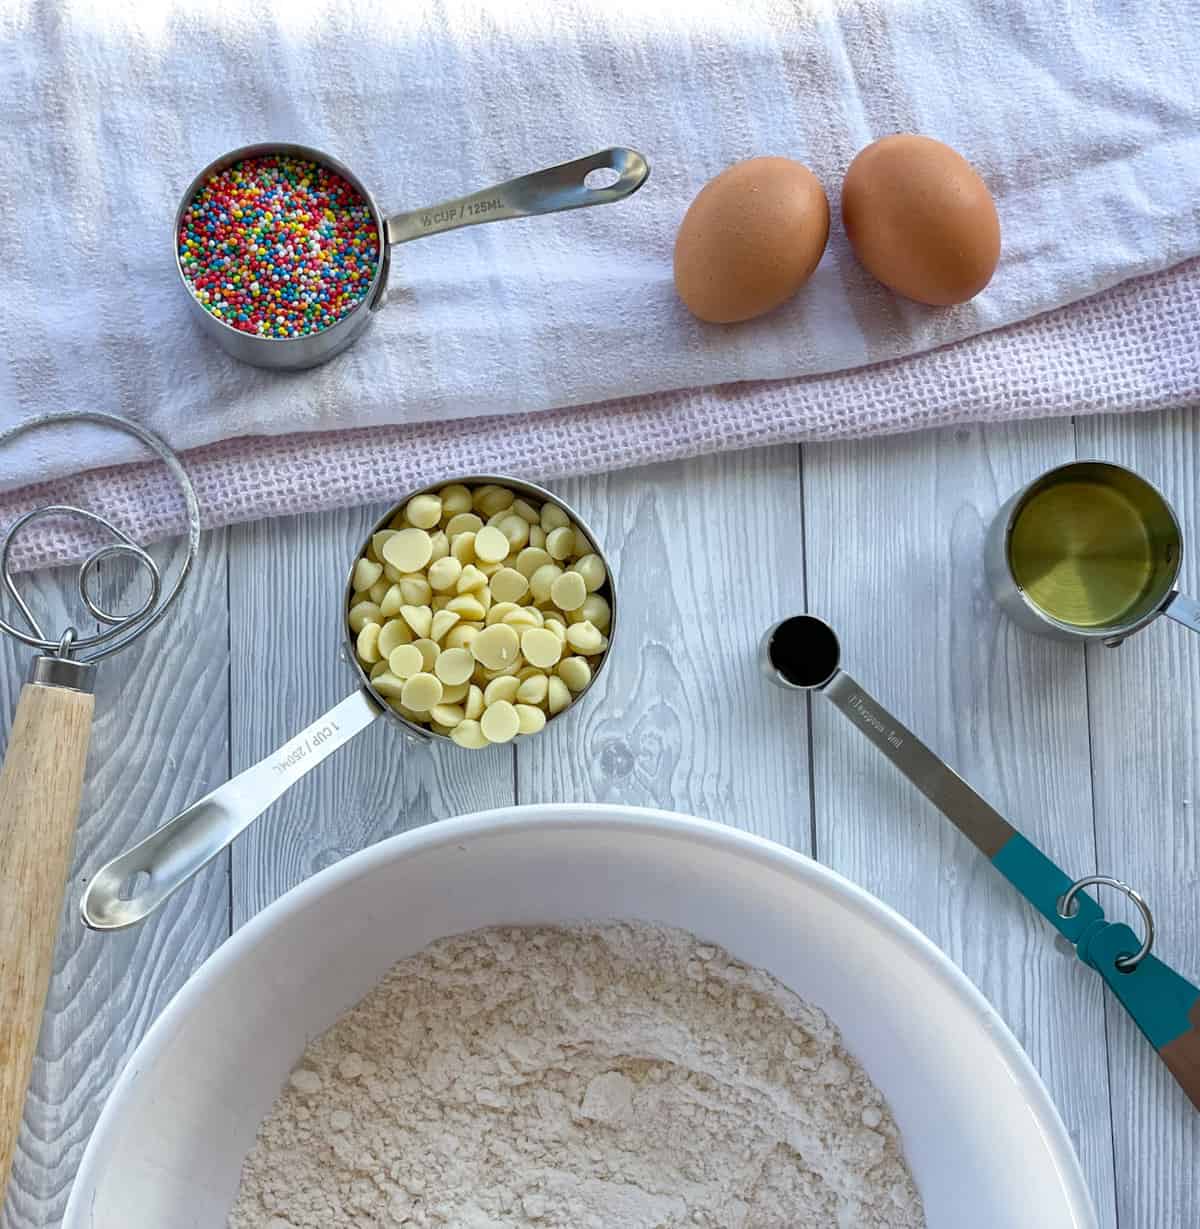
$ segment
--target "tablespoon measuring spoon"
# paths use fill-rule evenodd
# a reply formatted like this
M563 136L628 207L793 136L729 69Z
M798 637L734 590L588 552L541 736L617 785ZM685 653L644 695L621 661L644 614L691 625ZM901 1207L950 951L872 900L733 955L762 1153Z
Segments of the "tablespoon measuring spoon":
M247 364L279 370L301 370L324 363L352 344L370 324L374 311L385 304L392 247L398 244L468 226L585 208L622 200L637 191L650 175L647 160L632 148L612 147L438 204L386 216L363 183L342 161L309 146L284 143L261 143L238 148L213 161L197 174L182 196L176 214L173 235L177 273L198 325L227 352ZM273 337L244 332L207 311L192 291L181 260L179 235L184 216L198 191L207 181L240 161L277 154L327 167L349 183L369 209L375 232L378 256L374 276L356 306L327 328L301 336Z
M1154 939L1153 917L1143 898L1125 884L1109 876L1091 875L1074 880L1021 834L980 795L840 667L840 644L832 628L819 618L805 614L785 619L767 630L760 645L761 664L770 681L787 690L815 692L825 697L904 774L990 861L1054 928L1074 945L1078 958L1098 972L1153 1046L1194 1105L1200 1110L1200 989L1150 954ZM1140 943L1130 926L1106 921L1102 908L1083 888L1096 884L1113 887L1127 895L1140 910L1146 935Z

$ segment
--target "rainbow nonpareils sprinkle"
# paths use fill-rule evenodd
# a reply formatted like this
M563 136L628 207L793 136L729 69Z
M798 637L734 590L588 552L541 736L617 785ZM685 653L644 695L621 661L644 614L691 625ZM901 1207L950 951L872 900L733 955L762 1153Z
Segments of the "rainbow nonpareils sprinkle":
M267 338L291 338L321 332L352 311L369 291L379 260L378 232L371 210L360 192L337 173L315 162L281 155L266 155L245 159L208 178L185 209L178 235L179 263L190 291L207 312L241 332Z

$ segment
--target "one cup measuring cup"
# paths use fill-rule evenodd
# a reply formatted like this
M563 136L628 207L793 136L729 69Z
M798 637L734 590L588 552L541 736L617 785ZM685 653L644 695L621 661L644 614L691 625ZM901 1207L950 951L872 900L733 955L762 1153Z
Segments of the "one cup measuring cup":
M407 494L377 524L352 558L340 605L343 654L356 675L357 689L270 755L193 804L93 875L81 902L82 921L93 930L123 929L148 917L304 775L382 716L411 738L473 748L533 735L575 708L607 664L617 619L615 580L593 532L573 509L541 486L509 477L478 475L452 479Z
M1069 463L1046 472L1011 497L998 512L989 531L985 548L985 568L992 591L1000 607L1020 626L1050 638L1117 645L1162 614L1200 633L1200 603L1175 589L1182 561L1183 535L1175 510L1157 488L1132 470L1107 462L1092 460Z
M649 175L649 164L639 152L623 147L610 148L461 197L386 217L360 179L340 161L311 147L283 142L243 146L214 160L197 175L182 196L175 219L174 242L177 272L199 326L235 358L258 367L297 371L327 362L357 339L385 300L392 249L398 244L468 226L577 209L619 201L638 191Z

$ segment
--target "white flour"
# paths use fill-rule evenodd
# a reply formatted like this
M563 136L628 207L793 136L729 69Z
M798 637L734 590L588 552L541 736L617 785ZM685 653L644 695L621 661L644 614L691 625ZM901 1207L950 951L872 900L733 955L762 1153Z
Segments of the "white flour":
M924 1225L922 1205L903 1161L897 1129L883 1100L823 1014L768 977L682 931L644 924L610 924L569 928L489 929L443 941L398 964L378 987L307 1050L265 1122L245 1166L229 1229L333 1229L345 1226L572 1229L790 1229L799 1226L907 1229Z

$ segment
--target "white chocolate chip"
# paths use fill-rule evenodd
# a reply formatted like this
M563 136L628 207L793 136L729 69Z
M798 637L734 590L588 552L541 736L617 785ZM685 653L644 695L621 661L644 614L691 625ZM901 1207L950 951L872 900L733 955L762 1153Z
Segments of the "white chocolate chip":
M477 720L482 714L485 707L482 688L472 683L469 688L464 706L466 718L470 720Z
M473 563L468 563L462 570L456 585L456 591L460 594L485 589L488 584L488 577Z
M516 498L511 507L511 512L519 516L532 526L540 523L540 512L524 499Z
M499 602L508 602L515 603L525 596L529 588L528 579L517 569L510 567L501 567L490 577L490 586L493 597Z
M432 598L433 590L425 576L418 574L402 574L399 582L399 587L404 603L408 605L417 606L428 605Z
M476 509L483 516L490 517L511 507L515 498L512 491L496 485L489 485L478 489L474 494L473 502Z
M438 530L431 534L431 563L446 557L449 553L449 541L443 530Z
M548 690L548 677L543 673L539 671L531 674L521 682L517 690L516 698L524 704L540 705L546 698Z
M486 708L480 722L481 731L490 743L503 743L509 741L517 735L520 729L520 720L515 708L510 702L501 700Z
M512 602L500 601L495 603L488 609L484 624L489 626L503 620L506 615L522 608Z
M460 705L445 703L443 694L443 702L436 705L429 712L434 723L452 729L465 719L464 709Z
M538 568L530 578L530 590L535 602L546 602L550 600L552 583L563 573L563 569L555 563L551 562Z
M585 620L568 627L566 633L567 643L579 653L590 655L600 652L605 646L605 638L595 626Z
M392 583L384 597L383 601L379 603L380 611L384 616L389 618L398 614L404 602L399 583Z
M555 606L564 611L572 611L581 607L587 595L587 588L583 577L577 572L567 571L555 579L551 586L550 595Z
M477 622L466 622L455 625L445 638L444 645L446 649L457 648L468 648L475 637L482 628Z
M405 515L410 525L427 530L431 529L437 526L442 516L442 501L437 495L421 494L412 498L405 507Z
M518 732L523 735L536 733L543 729L546 723L546 717L541 709L524 703L515 704L515 710L518 720Z
M543 565L554 563L549 554L543 549L533 546L529 546L519 552L514 564L516 570L528 579Z
M383 545L382 558L402 573L413 573L429 564L432 552L432 543L429 535L424 529L410 528L395 532Z
M544 614L535 607L525 607L519 606L502 615L502 621L521 630L528 627L542 627L544 622Z
M603 633L607 634L611 623L611 609L607 600L601 595L597 593L590 593L580 609L580 613L586 620L591 622Z
M429 638L437 642L442 641L445 636L460 620L461 616L458 612L448 609L443 609L433 613Z
M539 525L531 526L529 540L529 546L532 548L544 549L547 535L545 530Z
M362 601L350 608L347 619L351 631L357 635L368 623L382 623L382 612L379 606L369 601Z
M441 652L435 662L434 669L439 679L444 683L452 685L466 684L473 673L475 662L473 655L467 648L448 648Z
M443 689L442 704L462 704L466 699L469 692L469 684L465 682L458 684L447 684L443 678ZM440 663L444 653L437 658Z
M452 556L447 556L432 563L427 574L429 583L434 592L446 592L455 589L464 569L461 561Z
M379 531L372 535L371 544L371 549L374 553L377 561L386 562L383 552L383 547L390 538L394 536L395 531L390 529Z
M527 544L529 536L529 523L519 515L509 512L504 515L498 522L497 527L509 543L509 553L520 550Z
M443 516L450 518L461 513L468 512L472 509L472 500L470 490L463 484L452 484L443 487L439 493L441 501Z
M527 661L536 667L548 669L557 663L562 653L562 641L551 631L545 628L529 628L524 631L521 637L521 650Z
M573 552L575 548L575 530L568 525L556 528L548 532L545 548L554 560L562 561L568 558Z
M547 708L551 715L555 715L569 706L571 702L571 695L566 683L556 675L549 678L548 683Z
M381 563L371 561L365 558L360 558L355 567L352 588L357 592L370 589L382 576L383 568Z
M377 643L378 651L382 657L390 657L391 652L397 647L410 644L414 638L413 632L405 620L399 618L390 620L381 627Z
M418 638L428 637L431 628L432 618L432 611L430 607L425 605L405 605L401 607L400 614Z
M470 593L463 593L453 598L447 605L445 609L456 614L462 619L468 621L482 620L485 616L486 611L478 594Z
M379 694L386 698L400 698L405 681L387 670L371 678L372 685Z
M578 573L583 579L589 593L593 593L602 587L607 578L606 570L602 560L598 554L589 553L582 556L571 565L570 571Z
M475 542L475 550L477 558L484 563L498 563L504 560L509 552L509 541L498 528L491 526L485 526L476 533Z
M485 706L489 707L493 704L501 701L514 702L521 682L514 676L502 676L490 681L483 691Z
M515 629L503 622L484 629L472 640L470 648L477 661L490 670L500 670L516 663L520 648L520 643Z
M482 749L488 745L488 741L482 731L479 720L473 719L466 719L458 724L451 732L449 736L457 745L470 749Z
M542 507L540 519L541 526L547 534L557 528L569 526L570 520L564 510L557 505L547 501Z
M483 520L472 512L465 512L454 516L446 523L445 530L452 544L457 536L464 533L477 533L483 526Z
M389 583L386 579L382 579L374 583L366 592L368 600L380 605L390 587Z
M574 656L563 659L557 666L556 672L572 692L582 691L590 683L592 676L592 670L590 665L583 657Z
M381 658L379 662L374 663L370 668L368 676L372 682L380 675L388 672L388 665L387 661Z
M424 657L420 649L411 643L395 647L388 656L388 663L390 672L403 681L425 669Z
M472 531L460 533L451 539L451 555L465 565L474 563L476 558L474 544L476 534Z
M423 666L424 672L432 672L440 655L440 646L432 640L425 638L414 641L414 645L422 655Z
M356 651L359 658L364 664L372 664L380 660L378 645L381 628L378 623L366 623L358 634L356 641Z
M491 670L478 664L474 677L484 687L489 682L499 677L518 675L521 668L521 660L518 655L518 658L506 666Z
M400 700L404 705L415 712L428 712L442 700L442 682L433 674L421 672L410 677L405 683Z

